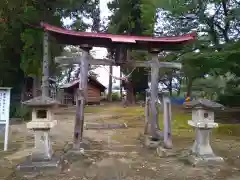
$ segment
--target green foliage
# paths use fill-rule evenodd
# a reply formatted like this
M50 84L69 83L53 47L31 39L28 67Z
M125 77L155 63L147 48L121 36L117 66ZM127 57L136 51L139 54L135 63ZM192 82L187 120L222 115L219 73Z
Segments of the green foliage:
M25 29L21 36L22 36L22 41L24 45L23 47L23 51L21 59L21 67L23 71L24 71L26 76L35 76L39 77L41 74L42 70L41 65L43 52L42 54L42 42L43 32L40 31L35 29L31 29L27 28L29 29ZM40 41L35 41L38 40Z
M82 21L83 17L87 18L94 17L94 28L98 27L99 22L99 9L95 8L99 6L99 1L97 0L89 2L82 0L63 0L49 1L45 0L39 1L33 0L27 0L17 1L9 0L0 2L0 13L1 19L6 19L6 21L0 23L0 67L0 86L8 86L16 88L21 88L25 76L41 76L42 61L43 57L42 53L43 49L43 31L34 27L39 27L41 20L54 25L62 26L61 18L66 17L70 17L77 21L72 25L77 29L80 28L76 25L84 26L83 31L90 26ZM58 55L59 55L62 50L62 46L57 44L57 43L54 39L50 37L49 45L50 47L49 60L50 68L49 66L50 76L55 77L61 75L61 69L54 63L53 58ZM81 22L81 24L77 23L77 22Z
M238 136L239 138L240 132L239 130L240 126L237 124L220 124L219 127L213 130L213 133L218 135L225 136Z
M168 1L164 0L162 1L157 1L157 5L160 9L161 14L161 25L157 29L158 32L163 32L163 30L168 34L173 35L171 34L179 35L179 34L191 32L193 29L198 32L198 39L195 43L194 49L185 49L184 55L178 55L177 59L178 59L184 64L182 69L186 85L186 90L188 95L191 95L192 90L200 94L204 94L208 97L212 96L213 92L215 92L214 96L219 98L220 101L226 104L236 104L232 97L238 96L238 87L229 85L217 89L217 83L210 82L209 80L204 83L194 83L200 79L201 79L207 75L221 76L226 83L228 81L224 74L230 73L235 76L235 79L239 77L239 63L238 59L240 51L239 45L240 31L238 30L240 27L238 21L238 15L240 4L235 2L214 0L210 1L197 1L175 0Z
M10 117L15 118L19 118L23 121L27 121L31 120L31 108L30 108L26 106L24 106L19 103L13 103L15 104L11 104L10 111Z
M239 86L240 78L235 76L232 76L226 83L226 87L222 93L219 93L218 100L220 103L226 106L234 107L235 106L239 106L240 96L240 88Z
M118 92L113 92L112 95L112 101L117 101L121 100L120 95Z
M145 101L145 93L137 93L136 96L136 100L139 101Z
M112 33L122 34L141 35L153 35L155 22L156 22L156 8L155 3L144 0L125 0L119 1L115 0L107 4L109 8L114 14L109 18L110 21L108 31ZM147 73L147 69L141 68L136 68L131 75L130 78L136 92L144 92L147 87L148 76ZM130 59L141 61L148 60L147 52L136 51L132 51L128 54L130 54ZM128 75L133 69L133 67L123 67L122 70L125 75Z

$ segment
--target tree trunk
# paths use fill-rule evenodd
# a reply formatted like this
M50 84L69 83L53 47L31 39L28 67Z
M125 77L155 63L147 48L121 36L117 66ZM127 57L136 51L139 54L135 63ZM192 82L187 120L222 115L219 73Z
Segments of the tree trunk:
M179 87L177 91L177 96L180 96L181 90L182 78L179 78Z
M20 99L21 97L21 102L25 101L25 98L26 94L25 96L26 92L26 81L25 79L23 84L22 85L21 91L21 95ZM21 104L22 106L22 103Z
M37 76L33 76L32 79L33 79L33 83L32 92L33 98L39 96L39 93L38 93L40 89L40 80Z
M170 73L169 78L169 83L168 87L169 95L172 96L172 81L173 77L172 79L172 73Z
M108 101L111 102L112 102L112 80L113 66L110 65L109 68L109 79L108 94Z
M131 105L135 104L135 97L136 93L134 87L133 88L133 83L129 81L129 82L126 83L126 93L127 95L126 96L127 104Z
M123 98L123 94L122 87L123 89L122 85L122 81L120 81L120 98L121 100ZM120 67L120 80L122 78L121 65Z
M172 79L170 79L168 88L169 92L169 95L172 96Z
M187 92L186 97L190 97L192 92L192 90L193 78L189 78L188 81L187 88Z

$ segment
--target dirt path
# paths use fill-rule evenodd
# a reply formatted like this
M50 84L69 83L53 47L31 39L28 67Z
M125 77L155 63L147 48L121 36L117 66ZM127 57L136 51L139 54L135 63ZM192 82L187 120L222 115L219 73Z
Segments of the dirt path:
M183 153L192 145L192 138L186 137L174 137L174 151L177 152L176 156L164 158L158 157L156 151L148 150L141 145L141 139L139 136L143 129L143 119L140 117L128 119L128 116L123 117L118 113L112 112L111 110L101 113L87 114L85 118L86 122L104 123L117 122L123 122L128 121L131 125L128 129L108 130L84 130L84 137L89 140L90 149L85 151L84 155L75 155L67 156L70 163L70 172L59 173L48 171L34 178L37 180L113 180L191 180L193 179L200 180L204 179L209 180L236 180L240 179L240 171L238 161L234 161L236 164L227 164L222 167L215 167L195 168L185 163L181 158ZM28 154L32 146L32 135L30 131L27 131L24 125L13 125L11 131L11 138L19 143L17 152L4 155L5 159L1 159L0 179L7 179L11 180L20 178L10 174L13 172L13 168L20 159ZM57 126L51 130L51 134L55 149L59 149L63 148L64 144L72 141L74 119L66 119L68 120L59 121ZM226 158L225 153L229 151L232 159L236 159L240 149L237 141L222 140L220 141L215 140L213 145L219 154Z

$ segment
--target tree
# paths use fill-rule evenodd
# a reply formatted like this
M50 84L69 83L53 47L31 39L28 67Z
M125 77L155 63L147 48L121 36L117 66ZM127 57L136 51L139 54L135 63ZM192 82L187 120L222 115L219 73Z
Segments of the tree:
M116 34L142 35L153 35L154 29L155 19L156 10L154 4L151 2L143 0L124 0L120 1L114 0L108 4L108 8L112 11L112 15L109 19L110 21L108 29L109 32ZM129 103L134 103L135 101L136 92L143 92L147 87L147 83L148 75L145 68L138 68L131 74L129 83L125 87L127 91L127 99ZM142 60L146 60L147 54L140 51L129 51L127 58L132 59ZM127 64L126 66L122 66L121 69L123 69L123 73L126 74L130 73L134 69Z
M236 42L239 41L240 24L238 23L239 19L239 12L240 4L236 1L215 0L211 1L191 1L191 2L183 0L177 1L159 1L158 6L162 8L159 10L160 18L165 20L158 24L158 32L158 33L162 33L159 29L160 27L169 33L167 34L179 34L189 32L194 29L198 32L199 38L194 49L180 58L183 63L183 70L187 80L187 95L191 95L191 89L194 81L208 74L212 74L223 75L229 72L236 74L238 73L233 71L239 67L236 56L239 54L239 47ZM195 49L199 50L194 52Z
M90 16L92 11L96 9L96 1L87 2L83 0L77 1L60 0L52 1L42 0L44 1L29 1L31 0L15 1L10 0L8 1L1 1L0 6L0 16L7 20L0 23L0 45L1 43L0 52L1 57L0 61L2 70L1 73L1 85L15 87L19 86L23 83L24 77L29 76L40 79L42 74L41 65L43 56L42 55L42 50L43 34L42 30L35 28L39 26L41 21L44 21L58 26L62 26L61 18L66 17L71 17L76 20L74 25L77 29L79 26L90 27L85 23L79 23L79 21L83 22L82 18ZM57 77L61 73L59 67L53 62L54 56L59 55L62 49L62 46L58 45L54 39L50 39L50 76Z

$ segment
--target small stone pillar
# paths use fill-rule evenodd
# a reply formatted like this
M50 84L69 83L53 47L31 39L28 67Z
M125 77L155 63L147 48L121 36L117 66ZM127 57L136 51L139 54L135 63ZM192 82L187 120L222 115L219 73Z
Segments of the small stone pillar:
M195 129L196 136L195 137L195 141L190 151L190 155L188 159L191 164L196 165L210 165L214 164L218 162L222 162L224 161L222 157L219 157L214 154L210 144L209 142L210 134L213 128L217 128L218 124L214 122L214 109L223 109L223 105L210 101L206 99L198 99L200 100L195 100L189 103L188 102L188 106L192 108L192 120L189 120L188 123L191 126Z
M22 103L32 108L32 121L26 124L28 129L32 129L34 132L35 146L31 155L27 162L23 164L18 166L18 169L29 168L34 168L34 169L39 167L43 168L44 167L57 167L57 161L52 161L52 156L53 154L51 142L49 133L51 128L55 126L57 122L54 118L53 108L60 103L48 97L44 96L40 96L24 102Z
M169 97L167 96L163 96L163 116L164 130L163 128L164 136L164 148L169 149L171 149L173 145L172 142L172 129L171 124L172 118L171 101Z

